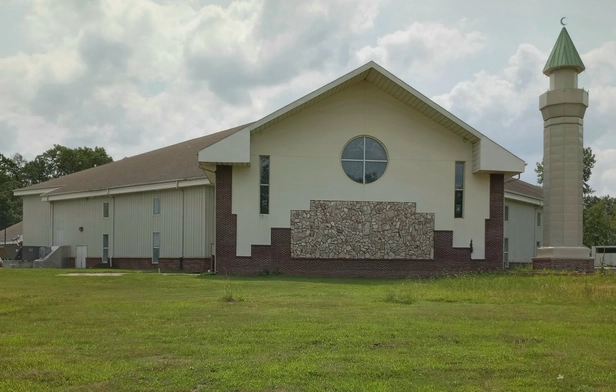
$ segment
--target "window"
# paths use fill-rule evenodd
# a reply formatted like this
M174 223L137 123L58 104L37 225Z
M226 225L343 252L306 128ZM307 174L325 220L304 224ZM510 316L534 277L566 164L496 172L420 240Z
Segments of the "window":
M160 198L154 198L153 201L153 215L160 215Z
M270 173L270 156L260 156L260 214L269 214L269 195Z
M379 179L384 173L387 167L388 159L385 149L382 144L375 139L370 137L361 136L355 138L348 142L343 151L342 156L342 167L347 176L352 180L361 184L369 184Z
M463 218L463 204L464 196L463 198L464 180L464 169L465 165L464 162L455 162L455 193L454 200L455 198L454 215L455 218Z
M509 240L508 238L504 238L504 248L503 259L504 263L508 263L509 261L508 252L509 254Z
M536 242L536 247L539 248L541 247L541 242L539 241Z
M158 264L159 260L160 252L160 233L158 232L154 232L153 235L153 244L152 263L154 264Z
M109 218L109 203L103 203L103 218Z
M537 222L537 226L541 226L541 213L539 212L537 212L537 220L536 218Z
M103 234L102 259L102 263L107 263L109 259L109 238L108 234Z
M504 221L507 222L509 221L509 206L505 206L504 209Z

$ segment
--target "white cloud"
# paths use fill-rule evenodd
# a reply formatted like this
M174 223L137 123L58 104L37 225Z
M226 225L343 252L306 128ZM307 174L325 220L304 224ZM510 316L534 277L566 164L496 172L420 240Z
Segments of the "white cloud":
M599 146L593 146L593 152L595 155L596 163L593 169L590 181L590 186L594 189L596 194L600 196L609 195L616 197L616 145L612 144L615 148L607 148L603 149Z
M436 96L432 99L447 109L456 112L461 112L468 116L471 123L480 122L483 118L498 112L501 125L509 126L528 109L537 102L538 97L546 88L548 81L540 71L547 56L532 45L522 44L518 48L515 54L509 59L508 66L496 74L491 74L485 71L481 71L475 74L471 80L462 81L456 84L449 93Z
M403 68L412 71L427 74L435 73L435 68L442 66L453 60L459 59L479 52L484 48L486 41L484 35L477 31L466 32L464 26L458 27L449 27L440 23L430 22L414 22L405 29L386 34L378 38L376 46L365 46L358 50L355 56L359 63L364 63L373 60L387 67Z
M138 0L127 2L110 0L92 1L33 0L22 29L24 37L30 44L31 52L0 58L0 90L6 93L0 96L0 126L18 134L16 149L29 158L56 143L74 146L81 144L106 146L112 154L130 155L253 120L317 87L309 84L315 81L324 82L322 75L330 75L336 64L347 64L349 53L343 41L370 28L379 12L380 1L323 0L298 4L272 0L247 0L230 2L227 6L201 6L194 0L158 3L148 0ZM343 14L350 23L338 23Z

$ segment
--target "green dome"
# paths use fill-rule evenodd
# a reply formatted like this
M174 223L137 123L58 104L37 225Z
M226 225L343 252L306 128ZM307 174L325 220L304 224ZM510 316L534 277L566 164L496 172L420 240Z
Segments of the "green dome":
M568 33L565 27L563 27L559 36L554 46L543 70L543 73L548 76L554 70L565 68L570 68L574 69L579 73L584 71L585 67Z

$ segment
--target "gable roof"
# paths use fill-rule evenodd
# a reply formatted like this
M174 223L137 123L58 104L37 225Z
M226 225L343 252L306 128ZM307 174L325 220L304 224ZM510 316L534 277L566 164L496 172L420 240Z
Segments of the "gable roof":
M536 199L543 200L543 191L542 187L528 183L524 181L517 179L512 179L510 180L506 180L504 186L506 192L520 195Z
M543 72L545 75L549 76L552 71L564 68L572 68L579 73L584 71L585 67L577 50L565 27L563 27L546 63Z
M206 164L247 164L245 157L250 155L250 146L249 139L241 134L252 134L283 120L315 104L332 96L343 89L362 81L368 81L447 129L457 134L465 140L473 144L473 172L494 172L516 174L524 172L525 162L425 96L373 61L371 61L345 75L251 124L234 136L224 142L224 150L235 152L234 156L240 158L235 160L221 160L221 152L218 146L211 145L199 151L199 161Z
M199 179L207 180L197 160L198 151L215 143L244 128L247 125L237 127L190 140L120 160L23 188L14 191L15 195L43 194L47 196L103 190L139 185L161 183L173 181Z

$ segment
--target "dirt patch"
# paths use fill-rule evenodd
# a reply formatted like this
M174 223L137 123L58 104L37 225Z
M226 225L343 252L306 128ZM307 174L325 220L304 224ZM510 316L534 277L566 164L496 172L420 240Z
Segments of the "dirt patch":
M66 274L60 274L56 276L121 276L125 274L126 273L68 273Z

